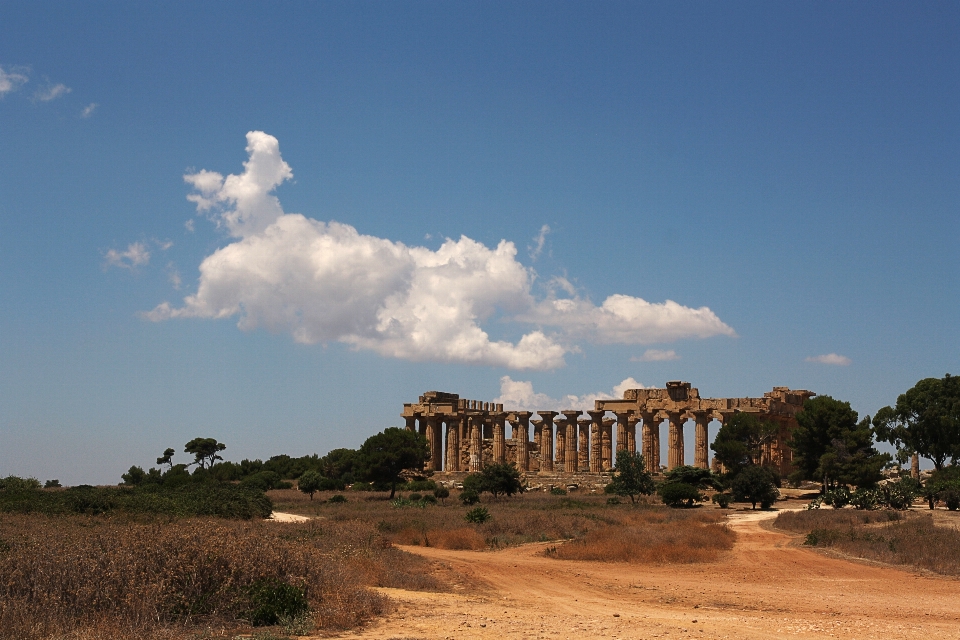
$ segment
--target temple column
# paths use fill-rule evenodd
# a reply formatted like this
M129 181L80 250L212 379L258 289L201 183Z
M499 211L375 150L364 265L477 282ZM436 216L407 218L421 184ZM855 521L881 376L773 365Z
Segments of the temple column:
M493 459L495 464L501 464L505 462L505 414L501 413L495 413L490 416L493 423Z
M428 449L430 453L430 458L425 465L425 470L432 471L439 470L438 458L442 458L442 454L438 456L439 450L439 438L437 438L438 424L438 418L435 416L428 416L425 421L426 422L425 435L428 445Z
M416 432L416 416L403 416L405 421L405 427L407 431Z
M577 462L578 472L590 472L589 456L590 448L590 432L592 424L592 420L588 418L583 418L578 420L578 453Z
M582 412L578 410L570 410L562 412L565 417L564 460L564 471L567 473L576 473L578 469L578 451L577 430L578 418Z
M554 471L563 471L565 468L566 426L564 419L559 418L555 424L556 428L554 446Z
M915 453L911 455L911 469L910 473L912 478L916 480L920 480L920 474L919 455Z
M617 430L616 451L627 450L627 424L629 417L629 413L624 412L622 413L615 412L617 424Z
M644 460L645 467L648 472L653 473L659 471L653 467L655 463L653 449L654 437L653 433L654 429L654 414L649 412L645 412L641 414L642 423L641 430L641 450Z
M532 412L516 412L514 421L512 423L513 437L517 444L517 458L516 462L518 470L525 472L529 471L528 436L529 438L529 420Z
M482 465L482 445L481 441L482 429L482 416L471 416L468 418L470 426L469 463L469 472L480 472Z
M542 453L543 440L542 433L543 421L538 419L531 419L530 423L533 427L533 442L537 449L539 461L537 471L543 470L543 451Z
M601 432L601 462L603 471L610 471L613 467L613 452L612 431L615 420L612 418L603 418L601 422L602 429Z
M668 456L667 471L684 464L684 460L683 424L685 420L680 413L669 413L669 427Z
M541 435L541 472L551 472L554 470L553 459L553 421L558 412L546 411L541 412L537 411L542 420Z
M602 421L605 411L599 410L587 411L592 421L591 430L591 442L589 454L589 468L591 473L599 473L603 470L602 455Z
M662 420L660 414L655 414L651 426L651 443L653 458L653 472L659 474L661 471L661 440L660 440Z
M627 450L631 453L636 453L636 426L639 419L635 414L629 414L626 428L627 444Z
M695 415L695 457L694 466L703 469L709 469L708 452L708 425L711 419L710 414L699 413Z
M460 421L459 417L448 419L446 433L447 440L446 455L446 462L444 466L446 471L459 471L460 467L459 463L460 459L459 451L460 451L459 443Z

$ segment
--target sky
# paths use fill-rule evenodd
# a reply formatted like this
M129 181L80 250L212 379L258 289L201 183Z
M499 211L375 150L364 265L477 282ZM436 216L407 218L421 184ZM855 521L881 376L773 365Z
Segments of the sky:
M358 445L387 426L401 426L401 405L432 389L520 408L580 407L630 388L687 380L705 397L758 396L778 385L847 400L862 415L871 415L923 378L958 372L960 356L960 217L960 7L956 3L546 2L33 3L0 1L0 474L112 485L130 465L150 466L163 451L200 436L224 441L228 460L309 454Z

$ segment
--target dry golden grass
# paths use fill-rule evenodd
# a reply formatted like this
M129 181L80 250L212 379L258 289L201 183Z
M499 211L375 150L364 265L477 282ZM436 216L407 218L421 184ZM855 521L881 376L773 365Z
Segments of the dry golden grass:
M775 523L776 527L807 534L806 543L818 547L835 549L852 556L932 571L944 575L960 575L960 530L955 526L936 526L931 514L890 511L870 512L845 510L818 510L781 513Z
M98 637L148 637L174 629L199 625L240 626L249 608L250 587L261 580L279 580L303 589L310 604L315 624L321 629L351 628L384 611L385 599L366 586L435 587L421 561L395 549L366 524L317 521L301 524L192 519L145 522L103 517L4 515L0 519L0 637L27 640L94 633Z
M724 517L716 512L693 512L659 509L624 515L620 523L603 526L588 532L581 538L549 549L545 552L548 556L569 560L655 564L711 562L717 560L722 553L732 549L736 534L723 523Z

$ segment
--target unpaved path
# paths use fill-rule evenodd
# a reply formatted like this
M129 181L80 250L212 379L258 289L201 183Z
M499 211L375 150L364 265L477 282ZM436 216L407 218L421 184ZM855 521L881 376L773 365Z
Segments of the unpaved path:
M654 566L553 560L538 554L552 543L534 544L493 552L453 551L405 546L406 550L434 560L462 583L460 593L439 594L383 589L399 605L392 614L366 628L342 636L383 639L416 638L715 638L828 637L893 639L902 638L960 638L960 581L828 557L797 545L791 536L761 527L761 521L776 514L739 512L730 515L731 525L739 535L734 549L718 563Z

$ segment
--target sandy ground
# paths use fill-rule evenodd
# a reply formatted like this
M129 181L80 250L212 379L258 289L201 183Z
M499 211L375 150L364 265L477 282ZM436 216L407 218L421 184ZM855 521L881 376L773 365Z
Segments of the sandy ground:
M731 525L739 534L735 548L721 561L709 564L656 566L560 561L539 555L551 542L492 552L449 551L430 548L404 547L407 551L435 560L439 571L455 583L454 593L441 594L382 589L398 605L393 613L366 628L339 636L344 638L399 639L428 638L750 638L960 638L960 581L830 557L799 546L797 538L767 528L775 513L737 512L730 515Z
M272 512L270 516L267 520L283 523L289 523L304 522L310 520L310 517L295 514L280 512Z

